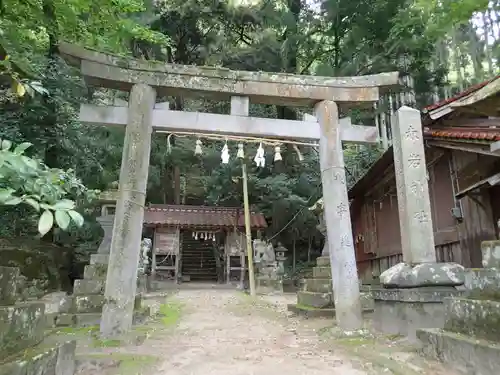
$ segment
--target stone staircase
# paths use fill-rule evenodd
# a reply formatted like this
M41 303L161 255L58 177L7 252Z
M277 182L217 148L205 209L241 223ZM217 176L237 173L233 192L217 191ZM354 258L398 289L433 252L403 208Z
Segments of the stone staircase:
M45 312L45 304L40 302L17 303L19 291L19 281L20 273L18 268L6 267L0 267L0 375L75 375L75 355L76 341L71 341L58 345L49 346L42 343L45 336L46 321Z
M108 254L98 254L91 254L90 264L85 266L83 279L75 280L73 294L60 301L58 311L47 315L47 322L51 327L70 326L82 327L100 325L102 310L104 303L104 291L106 279L109 256ZM142 318L142 312L140 312L141 302L140 293L136 297L135 307L136 311L134 318L135 320Z
M444 299L444 329L428 328L419 329L416 334L422 343L422 354L441 361L463 374L488 375L500 373L500 289L498 281L500 277L500 241L486 241L482 243L483 268L474 270L474 280L465 287L473 289L465 292L465 297Z
M206 240L194 239L191 234L191 232L184 232L182 235L182 276L189 276L190 281L210 281L217 282L217 265L213 250L213 244L211 240Z
M316 261L316 265L313 269L313 273L312 278L304 279L302 283L302 290L297 291L297 304L288 305L288 310L294 313L308 317L335 317L335 312L334 301L332 289L332 284L330 262L329 257L319 257ZM362 292L361 297L362 306L364 312L369 312L373 311L373 300L369 292Z

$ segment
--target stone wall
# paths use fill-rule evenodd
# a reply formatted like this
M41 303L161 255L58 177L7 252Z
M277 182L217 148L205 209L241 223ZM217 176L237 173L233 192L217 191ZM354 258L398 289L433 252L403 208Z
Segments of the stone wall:
M43 345L45 333L45 304L41 302L17 303L20 290L20 272L18 268L0 266L0 375L25 375L32 374L55 375L73 375L75 371L75 342L69 342L56 346L47 346Z

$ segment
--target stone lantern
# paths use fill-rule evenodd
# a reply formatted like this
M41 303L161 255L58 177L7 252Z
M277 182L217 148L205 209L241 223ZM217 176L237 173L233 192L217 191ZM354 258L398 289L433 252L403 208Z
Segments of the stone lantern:
M321 255L321 257L329 257L329 251L327 231L326 226L326 222L324 216L324 212L323 199L321 198L311 207L309 209L318 215L318 220L319 222L316 228L325 238L324 245Z
M101 216L97 218L97 220L101 226L104 232L104 236L98 249L98 254L102 254L109 255L110 252L115 213L116 207L116 203L118 199L118 193L117 183L113 183L108 190L102 192L99 196L99 201L101 205Z
M288 250L279 242L278 241L278 245L275 249L275 256L277 263L278 273L281 275L285 274L284 273L284 262L286 261L287 257L286 252L287 254Z

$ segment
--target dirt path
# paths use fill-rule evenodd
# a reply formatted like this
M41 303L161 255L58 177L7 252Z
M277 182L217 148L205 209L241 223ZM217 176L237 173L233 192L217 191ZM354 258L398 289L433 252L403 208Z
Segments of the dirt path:
M413 349L405 350L403 341L393 341L387 337L335 339L332 320L305 320L290 316L286 311L286 304L295 301L295 296L271 296L261 297L255 300L235 290L205 289L201 290L183 290L167 298L171 306L182 306L176 326L161 320L153 323L156 328L146 340L138 344L96 348L80 345L80 354L98 354L109 359L117 359L116 355L125 355L127 359L118 370L113 367L108 371L99 366L80 373L86 375L273 375L283 374L288 375L382 375L454 375L437 364L428 362L418 356ZM149 366L141 364L145 357L155 357L154 370ZM165 301L164 296L157 301Z
M340 355L322 348L316 335L298 335L293 321L284 320L282 315L271 310L265 311L265 307L253 305L242 296L233 291L213 290L183 291L177 297L185 307L181 321L174 335L166 339L164 350L169 359L162 363L155 375L208 375L285 374L289 375L316 374L362 375L367 373L354 368L350 361Z

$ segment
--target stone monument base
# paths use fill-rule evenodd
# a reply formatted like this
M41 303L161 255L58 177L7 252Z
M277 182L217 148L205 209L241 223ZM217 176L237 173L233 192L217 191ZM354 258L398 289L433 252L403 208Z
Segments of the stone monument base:
M454 369L466 374L490 375L498 373L500 368L500 328L499 324L500 318L500 302L484 299L472 299L476 298L486 298L486 296L465 298L447 298L444 303L445 309L445 322L444 329L421 329L417 330L417 336L422 342L422 354L440 360Z
M457 263L445 263L427 262L429 263L410 264L404 263L400 263L383 272L380 276L380 283L386 288L412 288L434 286L459 286L464 284L465 280L465 268Z
M443 304L444 298L460 296L463 293L454 287L434 287L429 287L388 289L384 288L372 289L372 296L374 300L374 305L373 324L375 329L386 334L407 336L411 342L417 342L416 331L421 328L443 328L445 323L445 309Z

